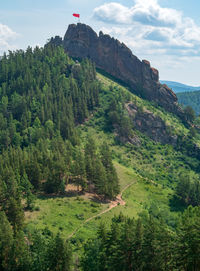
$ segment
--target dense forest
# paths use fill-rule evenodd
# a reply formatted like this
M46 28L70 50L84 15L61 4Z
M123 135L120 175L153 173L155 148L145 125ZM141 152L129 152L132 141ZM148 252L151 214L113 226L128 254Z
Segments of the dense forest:
M84 271L105 271L103 270L112 271L160 270L199 270L200 266L200 260L199 256L200 250L199 234L200 220L200 208L188 208L183 214L177 226L176 230L173 230L165 224L160 216L156 217L143 212L137 220L124 217L121 213L118 217L114 217L110 229L106 229L105 225L101 224L98 230L96 239L88 241L84 248L84 253L81 261L81 265Z
M1 172L2 181L8 181L7 176L13 176L18 184L20 181L23 188L27 193L27 187L38 190L43 190L49 193L57 193L63 191L65 182L67 182L70 176L78 176L76 181L81 183L82 189L86 186L85 179L96 182L97 190L104 195L112 198L118 192L117 183L117 178L112 165L109 149L105 144L97 150L97 147L90 137L85 147L80 145L78 134L76 133L75 126L82 123L98 105L99 90L100 86L95 77L95 70L94 65L87 61L81 63L75 63L70 59L67 56L61 48L48 45L43 49L35 48L33 52L29 47L26 52L21 51L4 56L0 63L1 74L0 79L1 86L0 91L1 107L0 105L1 131L0 135L1 167ZM98 181L100 173L104 175L105 182L108 174L113 176L113 182L116 182L116 187L111 189L104 185L106 191L104 191ZM97 176L93 175L98 172Z
M178 101L181 105L186 106L191 106L195 112L197 114L195 115L200 115L200 91L193 91L191 92L177 93Z
M195 118L192 110L186 108L185 113L188 122L185 126L180 120L142 100L115 85L103 84L104 77L97 78L95 66L88 60L76 61L68 57L62 48L49 43L43 48L29 48L25 51L21 50L4 55L0 61L0 270L4 271L77 270L89 271L132 270L199 270L200 236L200 196L199 163L198 132L191 124ZM47 197L62 199L66 197L66 186L71 183L81 192L91 192L96 194L101 202L111 202L120 192L119 178L113 160L128 169L133 168L143 182L153 185L153 189L169 189L171 207L179 207L178 214L158 210L155 205L144 207L143 212L138 212L137 219L127 217L122 214L114 216L110 224L100 223L95 237L88 240L70 239L65 237L60 226L56 234L49 230L48 225L42 228L31 230L27 225L26 214L40 211L35 203L38 198ZM176 139L176 146L163 145L150 139L145 135L134 129L133 121L127 113L126 104L131 101L135 103L139 112L147 112L146 106L164 116L168 134ZM168 125L175 120L178 129ZM96 202L92 202L92 212L98 206ZM101 131L101 140L95 135ZM81 204L81 198L77 197L78 204ZM81 220L83 215L75 215Z
M100 86L95 77L95 66L87 60L81 63L75 62L67 57L62 48L49 45L44 48L29 49L25 51L10 52L9 55L4 55L0 62L0 173L0 192L1 214L0 233L1 237L0 248L0 260L1 270L68 270L68 260L71 256L67 244L58 236L54 237L50 235L45 241L35 233L29 237L24 232L24 209L34 209L34 201L36 193L52 193L61 194L65 192L65 187L68 182L72 182L83 190L91 186L104 198L113 198L119 193L118 178L112 160L109 148L106 143L98 147L90 135L82 145L75 127L81 124L99 105L99 92ZM55 265L55 260L51 257L59 254L65 261L60 264L60 259L56 259L58 266L62 265L61 269ZM46 258L37 266L36 262L40 254L41 249ZM28 255L27 245L32 247L32 254Z

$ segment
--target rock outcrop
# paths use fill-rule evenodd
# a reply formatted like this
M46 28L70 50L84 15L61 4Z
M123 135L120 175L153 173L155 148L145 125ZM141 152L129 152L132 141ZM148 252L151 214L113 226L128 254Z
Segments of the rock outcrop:
M69 25L68 29L64 37L63 44L65 50L71 57L82 58L89 58L95 62L96 66L124 82L130 87L131 91L144 98L154 102L163 107L168 111L176 114L182 118L183 114L177 103L177 98L173 91L166 86L159 83L159 74L157 70L151 67L149 61L145 60L141 61L136 57L126 45L111 37L100 32L98 36L94 30L89 26L84 24L78 23Z
M145 109L141 112L139 109L135 104L131 103L126 103L126 108L131 119L134 127L135 128L149 137L154 141L156 142L160 142L162 144L169 144L175 146L177 145L177 141L178 137L177 136L172 134L171 131L171 127L166 125L164 121L158 116L154 115L150 110Z

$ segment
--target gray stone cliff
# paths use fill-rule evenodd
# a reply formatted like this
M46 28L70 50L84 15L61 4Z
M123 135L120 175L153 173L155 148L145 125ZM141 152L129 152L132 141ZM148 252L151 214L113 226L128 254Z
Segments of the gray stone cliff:
M84 58L89 58L95 62L97 68L100 68L114 77L126 83L130 88L130 90L143 98L154 102L168 111L174 113L180 117L183 118L183 113L177 103L177 98L174 92L165 85L160 84L159 79L159 74L157 70L151 67L150 63L146 60L140 61L131 51L126 45L111 37L100 32L98 36L94 30L89 26L84 24L78 23L69 25L68 29L64 37L63 44L65 50L71 57Z

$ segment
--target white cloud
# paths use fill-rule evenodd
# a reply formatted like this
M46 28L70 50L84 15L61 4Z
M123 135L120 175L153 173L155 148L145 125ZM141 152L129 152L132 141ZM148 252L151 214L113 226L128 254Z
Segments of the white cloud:
M170 55L177 54L189 56L195 55L199 55L200 51L200 27L195 23L193 19L186 17L178 10L161 7L157 0L135 0L133 7L128 7L115 2L104 4L94 9L93 15L95 18L111 25L107 31L110 34L116 36L124 42L140 55L145 52L155 52L159 54L163 54L163 51Z
M124 24L130 24L131 22L131 16L132 14L130 9L118 3L112 2L114 3L105 4L101 6L94 9L94 16L98 19L106 22Z
M146 25L165 26L173 26L180 22L182 16L181 12L173 9L165 8L160 7L156 0L135 0L135 4L132 8L127 7L115 2L108 3L94 9L94 16L99 19L106 22L123 23L129 24L135 22L139 22Z
M2 24L0 24L0 54L2 54L6 51L8 50L12 50L16 48L14 47L16 46L12 45L11 41L17 37L18 36L17 33L16 33L6 25Z
M180 22L181 18L181 12L180 12L176 10L167 8L163 8L158 4L156 0L135 0L135 5L131 8L132 14L132 20L140 22L143 24L149 25L160 26L166 26L166 27L170 26L174 26L178 23Z

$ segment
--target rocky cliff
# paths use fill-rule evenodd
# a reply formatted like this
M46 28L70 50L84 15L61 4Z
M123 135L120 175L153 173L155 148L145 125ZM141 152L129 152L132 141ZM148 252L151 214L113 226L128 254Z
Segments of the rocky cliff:
M176 114L181 117L183 114L177 103L177 98L173 91L166 86L159 83L159 74L157 70L151 67L149 61L145 60L140 61L131 51L126 45L111 37L100 32L98 36L94 30L89 26L84 24L78 23L77 25L73 24L69 25L68 29L64 37L63 44L65 50L70 56L80 58L89 58L96 63L96 66L124 82L130 87L131 91L139 95L144 98L154 102L163 107L168 111Z
M171 127L166 125L166 124L160 117L155 115L150 111L146 109L142 111L139 110L137 106L130 102L125 105L126 109L127 110L134 127L141 132L146 135L154 141L156 142L160 142L162 144L169 144L175 146L177 145L177 135L173 135L170 130L171 130Z

